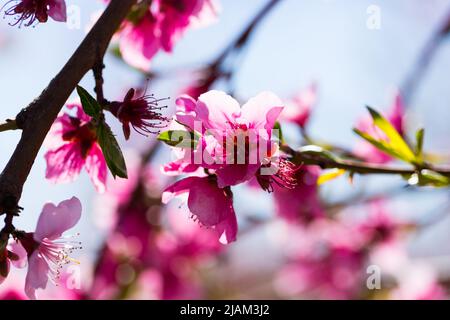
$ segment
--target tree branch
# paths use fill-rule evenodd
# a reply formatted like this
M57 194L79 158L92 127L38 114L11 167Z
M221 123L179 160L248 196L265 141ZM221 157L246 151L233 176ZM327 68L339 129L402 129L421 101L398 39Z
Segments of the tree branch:
M309 165L317 165L324 169L343 169L353 173L364 174L374 174L397 175L411 175L418 172L418 168L408 168L376 164L366 163L358 161L338 159L332 159L316 154L312 154L305 152L296 151L287 146L282 146L282 150L293 157L293 161L297 163L303 163ZM436 172L446 177L450 177L450 168L440 168L428 166L421 169L428 169Z
M0 132L2 132L10 130L14 130L18 129L18 128L17 124L15 120L7 119L4 123L0 123Z
M14 198L17 204L22 194L23 186L28 176L38 152L53 122L75 87L87 72L94 67L97 57L104 54L113 35L137 0L112 0L102 15L67 63L37 99L19 113L16 119L18 127L23 130L21 138L12 156L0 176L0 213L5 211L4 200Z

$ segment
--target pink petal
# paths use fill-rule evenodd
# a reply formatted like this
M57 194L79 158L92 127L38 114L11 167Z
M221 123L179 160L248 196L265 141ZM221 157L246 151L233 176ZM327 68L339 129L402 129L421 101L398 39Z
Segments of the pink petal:
M283 103L276 95L271 92L266 91L259 94L255 97L251 98L242 108L242 112L241 117L245 119L252 124L254 128L263 128L267 130L271 130L284 107Z
M38 289L45 289L48 281L48 277L49 267L47 263L37 250L29 257L28 262L29 266L25 281L25 292L28 297L33 300L36 300L36 296L35 291Z
M166 204L171 200L177 196L181 195L181 194L189 192L190 186L194 183L200 178L197 177L189 177L178 181L166 188L162 194L162 203Z
M177 108L176 109L176 117L177 121L192 129L194 129L194 123L196 116L195 110L196 106L196 101L192 98L191 97L186 95L181 95L176 101Z
M120 51L124 60L133 67L146 71L150 68L151 60L158 51L160 46L159 38L157 38L155 24L148 17L144 17L138 25L128 24L121 33L120 47Z
M226 219L220 223L215 227L215 231L219 233L219 239L220 243L224 244L228 244L234 241L236 241L238 228L236 216L233 207L231 207L231 209L228 213Z
M24 268L27 264L27 253L25 249L23 248L21 244L15 241L11 241L8 245L8 250L12 252L17 255L19 259L18 260L14 260L10 259L10 260L14 267L19 268Z
M46 238L52 240L60 237L67 230L76 225L80 218L82 209L81 203L78 198L72 197L71 199L63 201L57 206L51 203L45 204L38 220L37 226L34 235L34 239L39 242Z
M50 129L44 142L44 146L49 149L55 149L67 143L67 142L62 139L63 135L68 132L75 129L71 122L70 117L67 113L63 113L58 116Z
M233 165L228 165L222 168L217 170L216 173L218 180L218 184L219 188L222 188L239 184L249 180L254 177L255 173L257 172L261 165L253 164L249 165L243 164L235 164Z
M189 210L196 216L202 225L209 226L214 226L225 220L232 209L232 200L223 189L218 188L217 183L206 176L205 178L197 178L191 182L188 201Z
M197 112L198 120L202 121L205 128L210 129L219 129L223 130L231 128L231 124L235 122L234 120L241 112L239 104L234 98L221 91L212 90L199 96L197 104Z
M80 102L77 100L76 100L66 104L66 108L70 110L75 110L76 117L83 122L85 122L86 123L91 121L91 117L85 113L82 107Z
M79 145L75 143L67 143L54 150L50 150L45 154L45 158L47 163L46 174L47 179L54 183L64 183L73 181L79 174L85 162L81 155L81 151Z
M3 263L7 264L6 265L6 275L10 274L9 273L10 267L10 261L11 260L7 259L2 262ZM1 284L7 279L1 275L0 276L0 284Z
M104 193L106 190L107 170L107 166L102 151L96 142L92 147L86 159L85 166L86 170L88 173L98 193Z
M49 3L49 7L48 14L53 20L57 21L64 22L67 20L67 16L65 0L54 0L47 2Z

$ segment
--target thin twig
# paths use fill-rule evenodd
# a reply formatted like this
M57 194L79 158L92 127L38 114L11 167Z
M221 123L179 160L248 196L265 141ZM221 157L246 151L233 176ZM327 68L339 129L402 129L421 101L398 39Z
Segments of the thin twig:
M401 175L408 176L418 172L417 168L408 168L396 166L366 163L358 161L338 159L332 159L322 156L305 152L296 151L288 146L282 146L282 150L293 157L293 162L302 163L309 165L317 165L324 169L343 169L353 173L364 174ZM428 169L450 178L450 168L427 167L422 169Z
M9 119L4 122L5 123L0 123L0 132L8 131L11 130L15 130L19 129L15 120L9 120Z

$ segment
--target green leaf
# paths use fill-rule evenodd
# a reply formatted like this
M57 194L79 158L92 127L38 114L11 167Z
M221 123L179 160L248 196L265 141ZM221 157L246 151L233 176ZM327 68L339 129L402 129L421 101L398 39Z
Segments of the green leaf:
M418 130L416 134L416 148L415 152L417 161L421 163L423 162L423 152L424 134L424 130L423 128L419 130Z
M97 127L97 131L98 141L102 150L104 156L108 167L114 178L117 176L123 178L128 178L126 164L122 152L118 143L116 139L109 126L102 120Z
M420 173L415 173L409 178L408 183L411 185L427 186L442 187L448 187L450 184L450 179L447 177L442 175L437 172L431 170L425 169L420 171Z
M273 129L273 131L277 133L275 136L281 144L283 144L285 143L280 122L275 122Z
M385 151L387 146L390 151L390 154L395 153L395 157L410 163L416 163L416 158L413 152L403 138L388 120L375 110L369 107L367 107L370 113L374 123L387 137L389 141L382 141L384 146ZM376 141L381 142L380 139ZM372 137L373 140L377 140L375 139Z
M77 86L76 89L81 101L82 106L85 113L90 116L94 118L98 118L100 114L102 109L100 105L95 98L90 95L85 89L80 86Z
M373 145L378 149L396 158L398 158L402 159L402 155L400 154L387 143L384 141L375 139L375 138L366 133L354 128L353 131L361 137Z
M168 130L170 131L165 131L159 134L157 138L158 140L163 142L170 146L174 147L185 148L190 148L195 149L197 145L199 138L198 134L191 132L183 130Z

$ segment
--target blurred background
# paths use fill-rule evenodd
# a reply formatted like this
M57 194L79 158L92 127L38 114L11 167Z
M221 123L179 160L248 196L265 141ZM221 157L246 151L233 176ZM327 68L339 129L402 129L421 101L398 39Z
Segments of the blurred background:
M390 219L414 226L414 230L386 250L373 249L368 257L349 257L349 253L340 251L328 261L317 256L326 244L342 237L351 242L352 226L339 222L339 227L319 224L312 227L298 226L277 217L273 196L246 186L235 188L235 203L240 229L237 242L205 251L206 259L195 260L195 272L181 277L190 289L183 291L177 283L179 295L166 293L174 276L161 275L162 262L141 273L124 263L114 270L112 278L116 286L129 287L139 281L141 288L133 291L99 289L93 270L106 240L111 243L109 196L98 197L85 172L72 184L54 185L45 180L44 148L42 148L24 189L21 204L25 209L15 221L16 227L32 231L43 204L48 201L56 203L75 195L84 203L82 221L76 228L84 248L75 255L81 262L81 287L78 297L123 298L375 298L445 298L450 274L450 206L448 189L422 188L405 188L406 182L399 177L355 177L353 183L342 177L326 184L318 191L323 207L346 221L380 211ZM447 19L450 8L450 0L369 0L354 1L348 0L281 0L255 29L233 70L232 79L226 83L219 81L212 88L230 90L242 102L262 91L271 90L287 101L313 83L317 85L317 96L308 125L308 134L318 140L352 149L359 140L351 130L366 112L365 105L373 106L382 111L389 111L396 90L402 87L417 67L417 62L427 44ZM74 16L79 9L80 27L70 27L55 23L40 24L32 28L9 27L7 19L0 22L0 119L10 118L39 95L72 54L85 35L94 18L105 7L101 1L67 0ZM190 30L178 41L172 54L160 52L152 63L149 91L159 97L169 97L167 113L173 112L174 100L195 78L195 71L212 62L243 30L268 0L233 1L219 0L221 8L218 21L207 28ZM448 87L450 63L450 41L444 38L406 103L406 131L411 137L420 126L426 128L425 149L445 157L449 154L450 91ZM111 99L121 99L129 87L141 87L147 75L133 69L110 52L105 61L105 95ZM134 135L130 142L122 139L120 124L112 119L111 123L129 162L148 149L155 139ZM20 132L3 132L0 137L0 168L5 166L19 138ZM368 265L380 266L383 277L382 290L365 291ZM155 176L159 176L159 166L171 159L169 147L161 146L151 164ZM163 220L172 215L187 221L186 205L177 203L163 212ZM295 146L303 142L292 122L282 125L288 141ZM367 24L373 5L380 10L380 28L370 29ZM94 86L92 74L87 74L81 85L91 90ZM172 253L160 259L175 264L178 269L185 265L181 259L172 261ZM75 298L54 288L49 298ZM23 280L10 277L3 287ZM158 179L162 188L168 184L168 179Z

